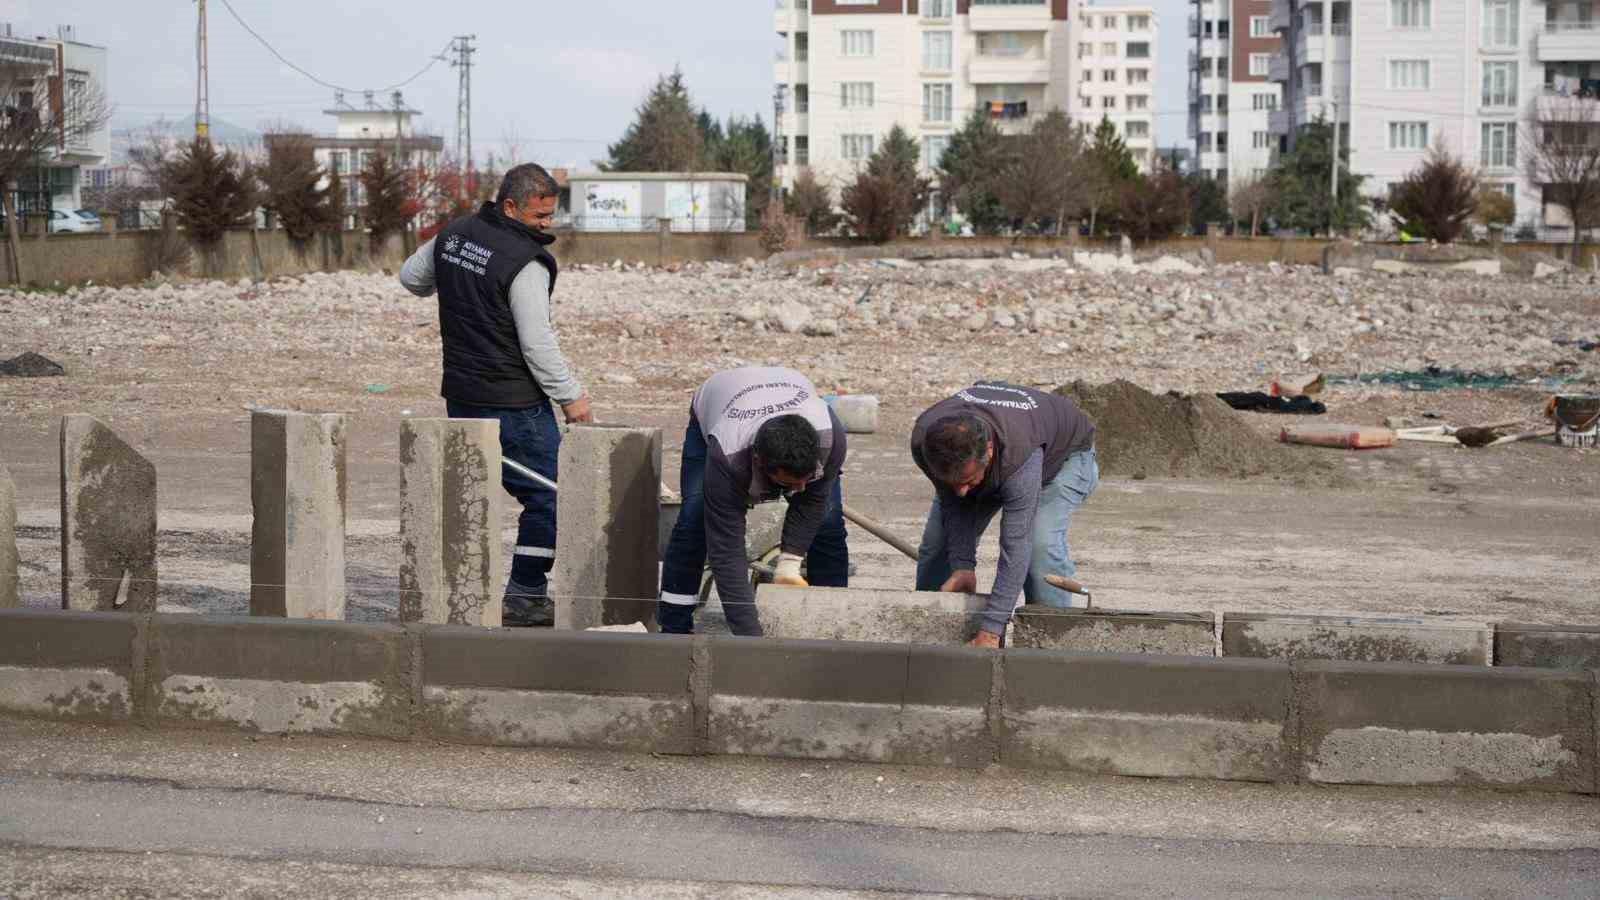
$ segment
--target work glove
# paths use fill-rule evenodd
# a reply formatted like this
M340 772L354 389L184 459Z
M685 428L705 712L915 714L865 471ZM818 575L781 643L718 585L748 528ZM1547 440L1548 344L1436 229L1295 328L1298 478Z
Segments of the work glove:
M775 566L773 583L779 585L807 587L808 583L800 574L802 557L788 552L784 552L779 555Z

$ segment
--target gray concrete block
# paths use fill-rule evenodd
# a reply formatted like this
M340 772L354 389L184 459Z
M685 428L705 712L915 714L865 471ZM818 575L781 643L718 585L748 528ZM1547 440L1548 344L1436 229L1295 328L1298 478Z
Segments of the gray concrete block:
M1222 645L1224 657L1339 660L1373 662L1404 662L1488 666L1493 644L1493 627L1490 623L1417 617L1365 617L1232 613L1224 614Z
M876 395L864 394L852 394L829 397L828 403L848 433L875 433L879 427L879 399Z
M781 543L782 530L788 507L782 499L758 504L746 513L746 527L747 560L755 561ZM668 501L662 500L659 508L658 559L664 559L673 529L682 506L681 500Z
M1292 773L1286 744L1292 691L1289 666L1281 662L1012 650L1005 652L1001 761L1025 767L1059 768L1103 774L1257 781L1283 780Z
M340 733L398 737L409 735L411 708L411 658L405 630L398 626L256 618L214 619L177 615L158 615L152 618L149 661L150 707L159 719L187 724L219 724L268 733Z
M1086 652L1131 653L1215 657L1215 624L1213 615L1175 612L1143 612L1100 610L1091 613L1083 609L1065 609L1029 604L1017 610L1014 629L1014 646L1026 649L1049 649Z
M689 680L691 641L626 633L504 632L457 628L432 628L423 635L423 692L425 719L430 733L439 738L500 745L594 747L683 754L694 752L693 709Z
M1497 623L1495 630L1495 665L1561 669L1600 669L1600 626L1527 624L1521 623Z
M15 534L16 519L15 486L4 465L0 463L0 610L21 606L19 569L20 563Z
M502 623L501 590L505 578L501 531L503 497L499 422L494 419L403 419L399 439L401 472L400 525L401 550L399 620L497 627Z
M154 466L103 424L86 414L63 417L60 435L62 587L63 609L142 612L155 611L157 592L156 536L157 532L157 480Z
M978 630L988 595L821 587L797 588L763 584L757 594L758 607L767 636L777 638L955 645L970 639Z
M997 654L963 647L909 647L905 694L895 755L897 762L968 767L983 767L996 759L997 750L990 736L988 709Z
M578 425L566 429L559 456L556 557L550 580L550 594L555 603L556 628L569 630L642 621L653 628L658 579L659 494L661 467L660 429Z
M1596 756L1590 673L1514 668L1431 667L1399 664L1310 661L1294 663L1305 779L1319 782L1407 785L1474 785L1585 792L1596 789Z
M129 719L133 713L132 658L137 623L132 617L109 613L13 609L0 611L0 711L57 718L116 721Z
M251 417L252 508L253 512L250 610L252 615L337 620L345 616L346 445L344 416L336 414L312 414L274 410L254 410Z

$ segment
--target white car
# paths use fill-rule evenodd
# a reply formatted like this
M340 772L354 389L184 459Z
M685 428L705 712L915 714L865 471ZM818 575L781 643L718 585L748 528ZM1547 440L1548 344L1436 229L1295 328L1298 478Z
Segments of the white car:
M85 211L74 211L52 210L50 214L49 229L50 233L83 233L98 232L102 230L100 220L91 213L85 216Z

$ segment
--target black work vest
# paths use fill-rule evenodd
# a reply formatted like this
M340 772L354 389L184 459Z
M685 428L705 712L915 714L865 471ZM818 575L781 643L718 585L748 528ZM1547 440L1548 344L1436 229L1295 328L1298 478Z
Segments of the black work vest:
M487 407L526 408L545 402L547 397L528 369L521 349L510 303L510 286L525 266L536 260L548 270L553 298L559 265L546 248L555 239L505 216L491 203L484 203L477 213L457 219L440 231L435 240L433 259L443 351L442 397L457 402Z
M1036 449L1043 449L1042 485L1056 478L1069 454L1094 447L1095 427L1085 413L1066 397L1002 382L980 382L932 406L914 424L911 445L914 461L931 477L922 452L926 430L947 415L971 413L988 421L995 439L997 461L990 468L984 483L969 496L987 496L994 492L1022 466Z

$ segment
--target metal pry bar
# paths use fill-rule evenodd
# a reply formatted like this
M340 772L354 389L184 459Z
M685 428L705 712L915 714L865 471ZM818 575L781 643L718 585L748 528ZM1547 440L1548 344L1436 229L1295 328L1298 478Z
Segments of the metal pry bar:
M557 483L529 468L513 460L502 457L503 466L530 479L539 485L553 492L558 492Z

